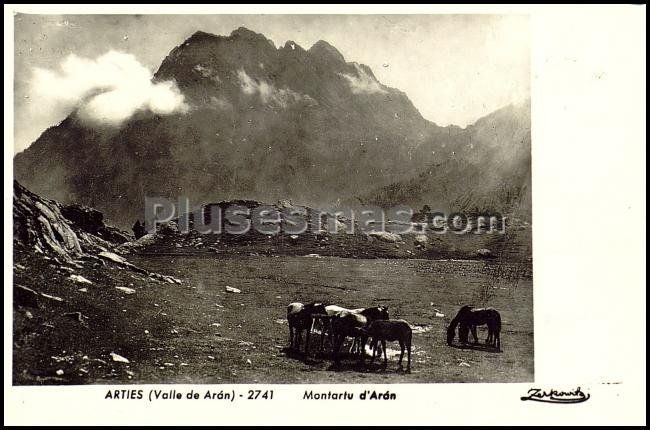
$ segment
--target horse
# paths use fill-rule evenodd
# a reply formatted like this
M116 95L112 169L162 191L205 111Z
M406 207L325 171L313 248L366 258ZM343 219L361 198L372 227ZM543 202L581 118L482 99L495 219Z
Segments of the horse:
M332 324L331 323L333 318L338 317L342 312L351 313L360 313L364 308L349 309L336 305L328 305L325 307L326 311L325 314L319 320L321 323L321 332L320 351L322 354L324 347L324 340L327 333L329 333L330 342L333 346Z
M373 364L377 351L378 343L381 342L384 358L384 366L387 366L386 341L398 341L400 346L401 351L399 361L399 365L401 368L405 349L407 352L407 371L410 371L411 361L412 333L412 329L409 323L404 320L377 320L370 323L368 327L362 330L365 335L372 338L370 346L373 352L371 362Z
M360 354L362 360L368 336L362 330L375 320L387 320L389 317L387 305L362 309L360 312L346 311L342 311L330 319L330 327L333 340L332 345L336 363L340 363L340 349L346 337L353 337L355 340L351 349L353 352L356 344L356 352Z
M325 314L325 304L318 302L314 302L304 305L301 303L295 302L287 305L287 319L289 327L289 348L300 351L300 344L302 339L301 332L307 330L305 348L305 353L308 354L309 348L309 340L314 318L314 314Z
M468 343L468 336L470 331L474 338L474 343L478 343L478 338L476 330L476 326L483 325L487 325L488 331L488 335L486 339L486 344L498 349L501 347L500 339L501 323L501 317L498 311L493 308L482 308L476 309L468 305L461 307L457 314L451 322L447 330L447 344L451 345L455 335L456 326L459 326L459 340L463 343Z
M332 337L332 327L331 323L332 319L338 316L343 312L350 313L360 313L365 308L349 309L336 305L325 305L326 313L323 315L319 315L316 319L315 324L320 323L321 332L320 351L322 354L324 347L324 339L327 333L329 332L330 344L333 344Z

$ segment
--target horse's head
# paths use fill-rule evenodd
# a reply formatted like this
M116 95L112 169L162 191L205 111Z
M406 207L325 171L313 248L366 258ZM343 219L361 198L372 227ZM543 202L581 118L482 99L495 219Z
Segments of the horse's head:
M455 327L454 325L450 325L447 329L447 344L450 345L451 345L453 340L455 336Z
M369 321L382 320L389 320L388 307L386 306L378 306L376 307L367 308L361 311L361 315L365 316Z
M313 302L304 306L304 309L310 314L326 314L326 306L324 303L320 302Z
M470 329L469 325L465 324L461 324L459 327L458 331L459 339L462 343L467 343L469 342L468 338Z
M388 306L380 305L378 308L379 314L381 317L376 319L388 320L389 319Z

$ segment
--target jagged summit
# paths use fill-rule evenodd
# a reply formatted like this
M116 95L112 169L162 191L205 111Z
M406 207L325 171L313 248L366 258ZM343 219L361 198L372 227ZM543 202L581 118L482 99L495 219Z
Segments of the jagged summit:
M214 38L219 37L219 36L209 33L199 30L195 32L186 40L196 40L208 38Z
M197 43L217 43L225 41L238 41L259 42L263 42L269 44L275 48L274 42L265 37L263 34L252 31L245 27L242 26L232 31L228 36L219 35L199 30L195 32L179 46L185 46Z
M341 62L345 62L344 56L333 46L327 42L323 40L318 40L308 51L313 55L326 56L334 59Z
M232 31L230 35L230 39L234 39L236 38L244 40L255 41L262 41L270 44L275 47L274 43L269 39L261 33L255 32L245 27L241 26L236 29Z
M282 49L287 50L302 52L305 52L304 48L303 48L298 44L291 40L287 40L282 48Z

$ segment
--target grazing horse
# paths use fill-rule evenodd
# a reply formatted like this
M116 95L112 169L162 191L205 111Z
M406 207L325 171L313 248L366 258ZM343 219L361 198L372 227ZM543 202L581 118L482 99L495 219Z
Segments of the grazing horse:
M468 343L468 335L470 331L474 338L474 343L478 343L478 338L476 330L476 326L487 325L488 333L486 344L498 349L501 347L500 341L501 319L499 312L492 308L482 308L476 309L468 305L461 307L457 314L451 322L447 330L447 344L451 345L455 335L456 327L459 326L459 340L463 343Z
M302 339L301 332L307 330L305 348L305 353L308 354L309 348L309 342L311 330L313 323L313 314L325 314L325 304L314 302L305 305L295 302L297 303L292 303L287 306L287 319L289 327L290 347L300 351L300 344Z
M371 362L373 364L377 351L378 343L381 342L384 358L384 366L387 366L386 341L398 341L400 346L401 354L400 352L399 364L401 368L405 349L407 350L407 371L410 371L411 360L412 332L411 326L404 320L376 320L369 325L363 332L372 339L370 344L373 352Z
M346 337L351 337L355 339L352 350L357 345L356 351L361 355L362 360L365 346L368 337L363 330L372 322L378 320L387 320L389 317L387 306L378 306L364 309L359 312L347 311L342 311L331 319L330 326L333 340L332 344L336 362L340 363L340 349Z

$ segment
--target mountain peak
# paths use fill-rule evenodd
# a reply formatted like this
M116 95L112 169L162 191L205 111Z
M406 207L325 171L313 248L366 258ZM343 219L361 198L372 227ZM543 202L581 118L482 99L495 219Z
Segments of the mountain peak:
M186 43L191 41L194 42L202 40L207 40L212 39L220 37L219 36L199 30L199 31L194 32L185 42Z
M160 115L149 109L142 109L117 127L98 125L73 115L57 126L46 130L36 142L14 158L14 171L17 179L37 193L69 203L76 202L99 209L113 222L129 228L137 217L142 217L142 201L145 195L173 196L185 191L196 205L220 199L244 198L265 201L289 198L314 207L329 206L333 201L367 195L447 160L446 155L467 147L468 162L479 163L483 154L478 152L478 133L493 148L498 144L497 137L485 127L460 131L440 129L423 118L405 94L382 85L367 66L350 61L346 63L338 50L325 41L318 41L307 51L291 40L276 47L262 35L241 26L228 34L217 35L199 31L169 53L155 74L155 82L174 81L189 110ZM529 124L522 115L509 122L507 112L498 119L508 134L520 123ZM141 174L164 168L166 175ZM471 152L467 143L472 136L477 151ZM443 194L436 187L429 195ZM467 191L459 185L458 196Z
M283 48L283 49L290 50L304 51L304 49L299 45L295 42L291 40L287 40L285 44Z
M327 56L341 62L345 62L343 55L333 46L327 42L323 40L319 40L308 50L311 54L323 57Z
M257 33L245 27L241 26L236 29L232 31L229 37L231 39L236 39L234 38L253 41L263 41L272 44L275 48L275 45L261 33Z
M218 40L241 40L258 42L259 41L271 44L275 49L275 46L272 41L266 38L263 34L252 31L242 26L232 31L229 36L222 36L209 33L200 30L195 32L186 40L184 44L187 44L191 42L211 41Z

